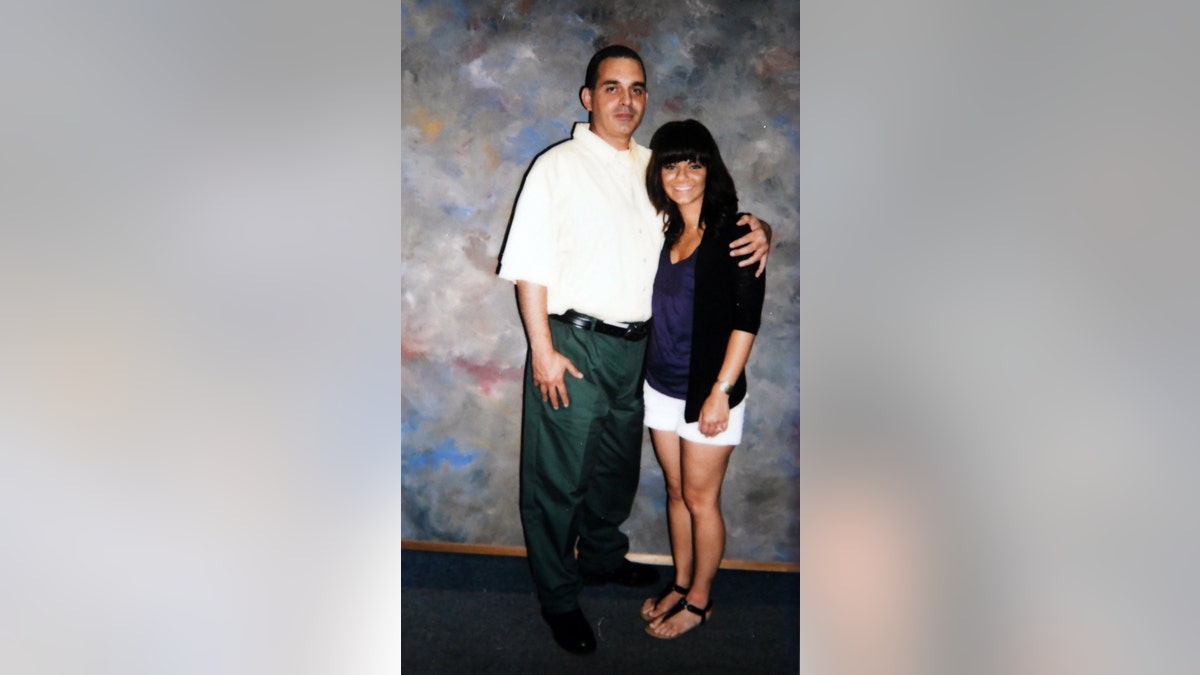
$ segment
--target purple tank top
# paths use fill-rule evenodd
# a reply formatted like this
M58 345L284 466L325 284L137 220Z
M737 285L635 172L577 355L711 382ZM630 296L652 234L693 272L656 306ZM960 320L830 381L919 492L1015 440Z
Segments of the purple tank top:
M666 243L661 252L653 288L652 303L653 324L649 336L646 379L652 388L673 398L686 399L692 339L695 279L695 250L689 257L674 264L670 263L670 246Z

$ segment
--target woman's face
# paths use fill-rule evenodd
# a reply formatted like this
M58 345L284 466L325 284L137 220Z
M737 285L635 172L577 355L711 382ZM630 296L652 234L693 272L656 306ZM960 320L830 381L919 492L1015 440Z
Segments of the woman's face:
M694 161L682 161L663 165L661 172L662 182L667 196L681 208L689 204L702 205L707 173L706 167Z

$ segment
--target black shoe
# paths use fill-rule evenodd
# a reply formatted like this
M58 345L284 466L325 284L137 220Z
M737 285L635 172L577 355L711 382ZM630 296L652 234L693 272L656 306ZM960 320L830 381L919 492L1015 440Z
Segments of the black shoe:
M592 586L610 583L633 587L640 587L655 584L659 581L659 574L655 567L630 561L625 558L620 566L613 570L605 573L583 576L583 584Z
M594 635L590 625L580 609L564 613L548 613L543 610L542 615L551 628L554 639L561 647L570 652L578 654L590 654L596 650L596 644Z

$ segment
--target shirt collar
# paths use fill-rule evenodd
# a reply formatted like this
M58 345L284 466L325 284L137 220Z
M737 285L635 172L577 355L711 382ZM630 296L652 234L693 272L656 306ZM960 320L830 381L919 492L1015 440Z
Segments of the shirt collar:
M592 151L608 159L615 159L622 155L623 151L618 150L590 130L589 122L575 122L573 129L572 137L581 142ZM628 154L635 158L645 152L644 148L631 138Z

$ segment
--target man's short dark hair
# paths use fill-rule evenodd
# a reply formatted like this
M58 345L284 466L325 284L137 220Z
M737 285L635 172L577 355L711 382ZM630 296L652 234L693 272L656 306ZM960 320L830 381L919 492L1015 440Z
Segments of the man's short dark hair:
M594 90L597 83L599 67L604 60L612 58L628 58L636 61L642 69L644 80L646 75L646 68L639 54L631 48L623 45L609 45L596 52L588 64L585 76L585 88Z

